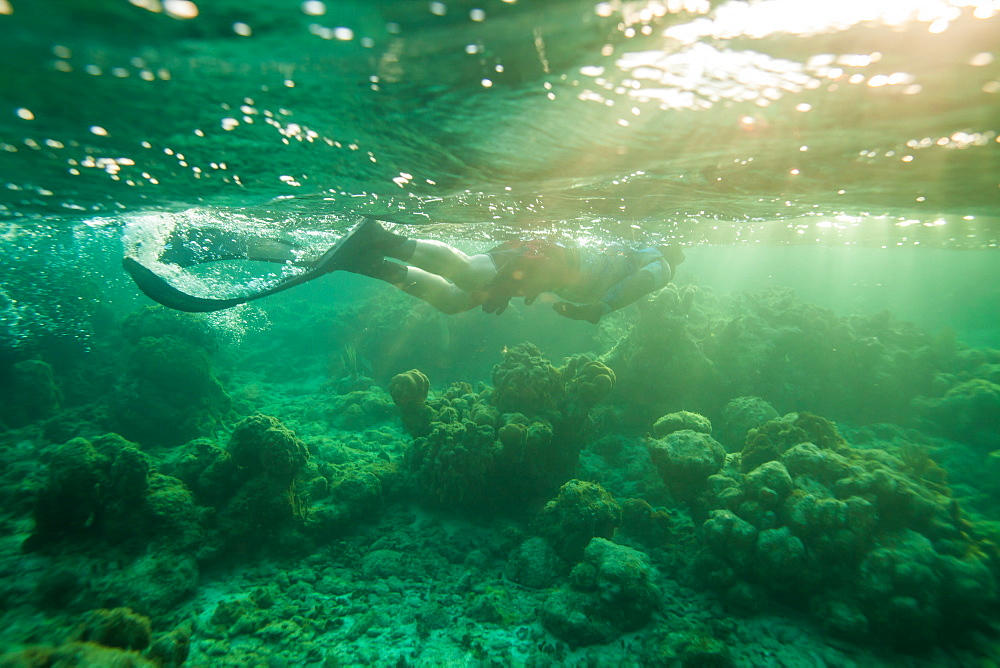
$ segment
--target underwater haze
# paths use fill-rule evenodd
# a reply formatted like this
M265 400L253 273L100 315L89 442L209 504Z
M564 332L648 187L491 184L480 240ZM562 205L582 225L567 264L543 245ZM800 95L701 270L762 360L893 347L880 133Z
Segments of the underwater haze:
M0 0L0 665L150 666L991 666L1000 659L1000 0L379 0ZM470 254L533 237L584 248L680 246L687 257L668 286L592 323L560 318L547 294L531 306L516 298L505 313L442 313L378 280L339 271L265 299L202 315L175 311L150 301L122 268L126 256L195 298L234 298L301 274L300 266L211 257L213 239L282 240L302 256L319 256L363 216L376 218L397 234L446 242ZM176 263L180 238L196 264Z

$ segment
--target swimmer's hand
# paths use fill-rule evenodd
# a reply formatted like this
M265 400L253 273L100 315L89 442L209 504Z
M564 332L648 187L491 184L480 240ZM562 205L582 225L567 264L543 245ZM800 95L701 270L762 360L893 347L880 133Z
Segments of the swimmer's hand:
M553 304L553 309L559 314L570 319L579 320L586 320L593 324L597 324L605 312L605 308L603 303L579 305L561 301Z
M494 313L498 315L502 314L507 308L509 306L510 296L495 295L491 295L482 303L482 310L487 313Z
M495 277L485 288L486 297L482 300L482 308L484 312L500 315L506 310L512 297L522 294L522 284L523 278L522 273L518 269L518 263L512 259L499 269Z
M509 296L505 297L493 295L488 297L482 304L483 311L500 315L506 310L509 305L511 297ZM538 295L531 296L525 296L524 301L525 305L530 305L536 300Z

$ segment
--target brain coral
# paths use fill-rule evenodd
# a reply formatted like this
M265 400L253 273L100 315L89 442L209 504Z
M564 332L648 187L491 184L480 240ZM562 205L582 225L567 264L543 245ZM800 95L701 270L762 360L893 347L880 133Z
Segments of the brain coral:
M506 351L502 362L494 367L492 374L494 389L492 401L501 413L516 412L528 414L541 414L557 410L564 396L565 390L559 370L546 360L537 346L529 343L522 343Z

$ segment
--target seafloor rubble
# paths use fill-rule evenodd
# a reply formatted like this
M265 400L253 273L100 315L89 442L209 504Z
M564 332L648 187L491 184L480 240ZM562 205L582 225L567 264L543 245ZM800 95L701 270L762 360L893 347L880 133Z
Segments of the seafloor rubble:
M450 341L477 341L474 351L452 346L451 365L424 349L403 366L393 328L379 323L400 313L391 306L369 314L366 337L325 340L321 356L296 327L277 324L267 340L226 345L203 319L152 308L139 310L73 364L40 348L6 360L2 376L12 398L0 412L0 519L5 529L0 547L3 665L481 665L852 665L961 663L976 657L998 660L1000 500L1000 351L966 348L946 333L933 337L889 316L839 317L779 291L720 297L705 289L670 287L644 303L633 321L627 314L602 325L589 351L554 364L537 345L510 340L518 326L486 333L471 318L449 321ZM501 350L484 378L482 349ZM438 332L430 315L417 328Z

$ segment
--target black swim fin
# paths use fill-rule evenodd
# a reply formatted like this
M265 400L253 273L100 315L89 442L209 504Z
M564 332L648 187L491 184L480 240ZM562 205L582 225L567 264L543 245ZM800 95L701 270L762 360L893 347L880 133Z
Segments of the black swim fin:
M126 256L123 260L123 267L129 274L138 287L147 297L169 308L187 312L209 312L227 309L246 302L246 298L219 299L198 297L184 292L178 289L133 258Z
M342 237L308 270L300 274L283 279L264 290L237 297L221 299L194 296L180 290L132 257L123 258L123 266L143 293L155 301L167 307L186 312L210 312L222 310L278 293L313 280L333 271L352 268L357 262L358 255L370 241L379 223L373 219L365 218Z

